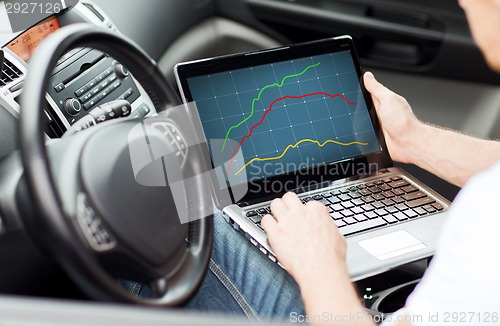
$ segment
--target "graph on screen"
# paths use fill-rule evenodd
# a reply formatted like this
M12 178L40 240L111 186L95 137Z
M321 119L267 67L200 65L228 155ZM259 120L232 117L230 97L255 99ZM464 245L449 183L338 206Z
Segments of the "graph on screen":
M335 162L359 156L379 150L379 145L359 83L358 76L349 53L347 51L263 65L190 78L188 82L193 98L196 103L207 139L220 139L218 148L211 148L211 155L223 155L228 163L225 172L229 175L238 176L245 170L249 179L258 179L295 171L301 167L316 164ZM242 155L237 155L241 151Z
M350 146L354 145L367 146L369 143L356 142L344 143L333 140L328 140L321 143L317 140L307 139L303 139L295 144L291 144L285 149L281 155L275 157L263 158L253 158L235 173L236 176L243 171L246 167L256 161L271 161L278 160L284 157L288 151L293 148L297 148L300 144L308 142L308 143L312 143L316 144L320 147L324 147L325 145L330 143L342 146Z
M252 100L251 107L251 111L249 115L241 121L235 125L231 126L228 130L225 137L223 145L221 151L224 151L225 146L229 137L230 133L233 129L237 128L250 119L253 115L255 110L255 106L256 102L260 100L263 92L269 88L275 87L282 88L287 80L294 77L299 77L303 75L310 69L319 66L320 62L307 66L303 71L297 74L293 74L283 77L280 83L275 83L269 84L260 89L257 97Z
M324 92L316 92L314 93L295 96L285 96L277 99L272 102L271 103L268 109L265 110L260 121L251 127L249 133L242 138L237 146L233 150L229 164L227 173L231 172L232 163L237 152L242 145L243 145L244 141L252 136L254 129L261 125L269 112L273 109L274 105L279 102L288 99L304 99L310 97L317 96L321 96L328 97L333 99L339 97L343 99L347 104L354 105L355 103L350 101L346 97L341 94L336 94L332 95ZM257 161L257 159L252 159L249 163L245 164L245 167L249 165L252 162ZM265 161L267 160L261 159L259 161ZM360 144L358 141L354 143ZM294 146L295 149L298 146ZM301 142L297 142L300 144Z

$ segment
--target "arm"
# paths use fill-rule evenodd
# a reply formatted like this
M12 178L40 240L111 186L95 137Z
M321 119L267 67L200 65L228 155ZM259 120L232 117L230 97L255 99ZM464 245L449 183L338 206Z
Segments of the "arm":
M344 237L339 233L337 227L323 204L313 201L304 206L295 193L288 193L281 199L275 199L270 206L274 216L269 215L263 216L262 225L268 234L268 239L280 262L287 271L296 281L300 289L307 316L313 325L319 324L338 325L374 325L372 318L366 313L357 295L349 276L345 262L346 244ZM402 322L396 326L411 326L411 324Z
M428 171L458 186L463 186L471 177L479 172L487 169L500 160L500 142L491 141L475 138L422 123L415 116L406 100L388 89L376 80L372 73L365 73L364 78L365 86L372 96L383 130L391 156L396 161L415 164Z

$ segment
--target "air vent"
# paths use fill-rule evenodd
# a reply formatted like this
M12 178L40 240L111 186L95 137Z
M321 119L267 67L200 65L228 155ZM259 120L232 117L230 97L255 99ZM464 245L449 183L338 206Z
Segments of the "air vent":
M0 76L0 87L2 87L19 78L23 76L23 75L22 71L18 69L15 65L5 58L3 67Z

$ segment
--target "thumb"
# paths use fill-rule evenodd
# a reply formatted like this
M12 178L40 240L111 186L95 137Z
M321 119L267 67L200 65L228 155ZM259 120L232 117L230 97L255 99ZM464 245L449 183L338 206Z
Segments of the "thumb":
M395 94L378 81L375 77L372 72L366 72L363 78L366 89L370 92L373 97L380 102L383 102L383 98L384 99Z

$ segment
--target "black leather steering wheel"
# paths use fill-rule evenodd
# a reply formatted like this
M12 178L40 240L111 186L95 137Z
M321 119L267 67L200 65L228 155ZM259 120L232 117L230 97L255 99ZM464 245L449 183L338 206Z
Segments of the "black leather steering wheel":
M173 175L164 173L165 185L154 187L138 183L132 167L130 135L133 130L143 130L148 143L163 147L165 153L173 153L177 150L167 138L152 125L160 125L170 129L190 144L191 132L176 121L175 114L169 114L172 106L179 103L178 97L169 86L151 58L129 40L110 31L85 24L64 27L43 42L31 60L21 100L20 141L26 184L36 212L23 217L30 234L61 263L71 277L93 298L157 306L170 306L182 304L194 293L204 277L210 257L213 238L213 216L200 218L213 211L211 198L206 194L211 187L209 178L204 175L210 168L207 149L203 144L192 145L183 166L176 161L175 154L157 158L152 165L175 172L174 178L190 180L185 185L185 208L194 222L182 224L168 184ZM127 67L151 98L158 112L164 110L165 115L151 122L123 119L105 123L47 145L43 130L43 111L46 93L52 73L59 58L69 50L81 47L92 48L106 53ZM129 279L151 285L153 297L143 298L129 292L117 284L116 278Z

